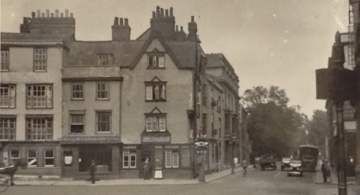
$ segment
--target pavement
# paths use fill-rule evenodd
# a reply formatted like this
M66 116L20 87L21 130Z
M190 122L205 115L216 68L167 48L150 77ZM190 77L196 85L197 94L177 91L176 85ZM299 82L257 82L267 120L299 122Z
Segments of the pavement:
M337 185L338 183L338 179L336 173L333 171L332 170L331 175L328 179L328 182L326 183L324 183L322 173L320 170L317 170L315 178L315 183L318 184L322 184ZM356 178L354 177L347 177L347 185L355 185L356 183Z
M43 176L41 179L36 176L27 176L15 175L14 183L18 186L76 186L91 185L102 186L125 185L182 185L201 184L198 179L199 178L193 179L153 179L149 180L137 179L124 179L104 180L100 180L93 184L88 181L82 180L75 180L66 178L50 177ZM222 171L213 173L205 176L205 183L209 183L225 177L231 175L231 169L227 169ZM237 167L234 169L234 173L242 171L242 167Z

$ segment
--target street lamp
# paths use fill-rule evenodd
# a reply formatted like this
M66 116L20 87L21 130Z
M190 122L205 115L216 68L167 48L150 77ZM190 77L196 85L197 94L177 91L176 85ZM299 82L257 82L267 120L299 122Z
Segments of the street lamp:
M305 136L306 140L306 144L309 144L308 136L309 132L308 130L305 130L305 132L306 138Z
M336 138L338 141L338 156L339 154L338 163L338 195L347 195L347 187L345 167L346 163L344 141L344 132L343 111L343 107L344 101L349 100L354 100L357 95L357 77L354 71L344 69L343 65L345 61L344 52L344 48L340 41L340 34L341 33L337 32L335 38L335 42L332 49L332 56L329 60L328 68L324 69L320 69L316 70L316 85L317 99L323 99L334 102L336 107L336 119L337 133Z

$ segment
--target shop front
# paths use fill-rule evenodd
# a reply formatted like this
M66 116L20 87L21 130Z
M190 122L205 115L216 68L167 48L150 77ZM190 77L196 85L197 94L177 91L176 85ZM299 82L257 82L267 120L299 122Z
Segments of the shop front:
M89 168L92 160L94 160L96 164L96 177L100 179L113 178L119 178L119 165L120 159L119 157L121 144L118 137L112 137L87 136L85 137L68 137L64 138L61 144L62 152L62 177L70 177L76 179L89 179Z

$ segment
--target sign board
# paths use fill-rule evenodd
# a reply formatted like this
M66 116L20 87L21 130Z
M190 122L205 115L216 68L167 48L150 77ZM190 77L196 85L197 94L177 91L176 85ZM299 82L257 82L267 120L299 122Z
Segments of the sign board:
M62 138L62 141L66 142L83 143L90 143L107 142L120 142L120 137L118 136L67 136Z
M170 136L148 136L144 135L142 138L142 142L145 143L170 143Z

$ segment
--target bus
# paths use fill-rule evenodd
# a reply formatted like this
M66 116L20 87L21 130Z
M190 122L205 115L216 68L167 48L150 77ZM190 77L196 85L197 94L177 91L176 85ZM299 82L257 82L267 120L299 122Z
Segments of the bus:
M303 171L308 172L315 172L318 160L319 152L319 148L316 146L306 144L308 145L300 145L299 148L299 156L302 163L302 165Z

